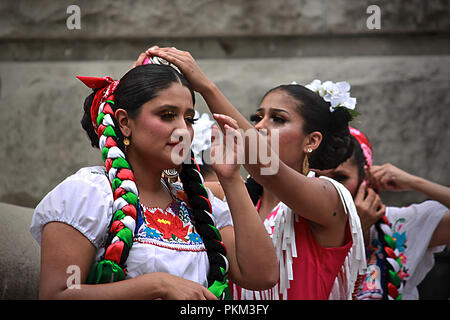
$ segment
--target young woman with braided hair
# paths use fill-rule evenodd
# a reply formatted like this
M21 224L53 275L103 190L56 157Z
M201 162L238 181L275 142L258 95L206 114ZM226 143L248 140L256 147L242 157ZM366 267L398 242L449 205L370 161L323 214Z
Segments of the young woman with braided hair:
M331 102L311 89L295 84L279 86L267 92L252 119L254 126L242 116L202 71L189 53L173 48L160 48L155 46L140 55L135 64L139 65L147 56L158 56L176 65L185 75L195 90L202 94L216 120L222 120L230 125L234 124L245 131L247 139L253 135L258 136L258 143L248 144L249 140L245 141L246 169L252 177L253 185L249 187L250 196L257 202L257 209L274 244L280 269L280 277L277 285L269 290L255 291L236 288L233 294L239 299L350 299L357 276L364 271L365 261L363 239L358 217L351 196L343 186L331 179L307 177L308 167L323 169L336 167L350 156L352 146L348 128L355 102L348 94L349 85L345 83L333 84L329 82L323 83L342 90L342 100ZM278 169L266 174L271 165L263 155L270 155L272 160L279 163ZM279 152L275 153L271 148L272 135L278 135ZM253 147L257 148L255 154L250 151Z
M363 226L368 266L367 272L360 280L354 294L355 299L377 300L382 299L410 300L419 298L417 286L431 269L434 263L433 253L441 251L450 243L450 188L426 180L412 175L390 164L385 164L381 166L372 165L373 151L368 139L362 132L354 128L349 128L355 143L354 152L350 158L335 169L318 172L319 175L325 175L339 181L348 188L355 200L355 204ZM404 190L414 190L425 193L431 200L401 208L387 207L383 204L378 194L380 189L397 191Z
M258 217L239 175L239 166L235 164L217 164L213 166L229 201L234 227L228 209L205 188L198 167L192 159L183 162L180 174L183 189L160 178L164 170L176 167L175 159L182 160L187 156L174 150L181 145L189 147L193 135L192 124L194 120L194 93L185 78L171 66L155 64L158 60L152 60L150 64L133 68L118 81L108 78L78 77L95 92L86 98L82 125L89 137L93 146L101 149L104 166L83 168L60 184L45 197L36 208L30 230L41 246L40 298L77 299L230 299L226 276L247 288L268 288L274 284L278 276L278 268L272 243ZM80 272L80 282L76 290L71 287L67 272L69 266L77 266ZM217 140L211 150L219 152L221 148L235 148ZM236 132L236 126L225 125L225 131ZM182 140L174 134L178 130L184 133Z

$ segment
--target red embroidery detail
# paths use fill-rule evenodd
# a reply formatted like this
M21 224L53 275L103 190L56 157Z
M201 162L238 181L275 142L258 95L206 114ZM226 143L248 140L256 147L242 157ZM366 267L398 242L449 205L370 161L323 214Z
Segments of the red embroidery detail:
M157 208L154 212L149 212L147 209L144 213L148 227L155 229L162 233L164 239L171 239L173 235L187 242L186 237L189 230L189 225L183 228L183 222L179 218L179 217L168 212L163 212Z

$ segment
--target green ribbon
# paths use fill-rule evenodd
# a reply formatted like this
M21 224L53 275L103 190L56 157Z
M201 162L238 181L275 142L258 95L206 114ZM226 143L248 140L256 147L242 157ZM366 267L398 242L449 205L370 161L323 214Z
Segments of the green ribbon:
M227 279L227 275L225 271L226 270L221 267L219 267L221 272L223 276L223 280L221 281L215 280L214 283L207 289L211 292L218 298L222 297L223 293L225 293L223 300L230 300L232 299L230 290L228 284Z
M126 277L123 270L115 262L108 260L102 260L94 265L91 270L88 276L87 283L90 284L94 284L107 283L125 280Z

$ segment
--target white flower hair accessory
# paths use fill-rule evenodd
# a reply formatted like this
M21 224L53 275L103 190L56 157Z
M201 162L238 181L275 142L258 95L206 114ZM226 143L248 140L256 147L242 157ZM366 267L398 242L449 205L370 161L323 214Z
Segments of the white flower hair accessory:
M323 99L331 104L330 108L330 112L334 112L338 108L344 108L348 109L349 113L353 116L357 115L357 111L354 111L356 104L356 98L350 96L350 84L344 81L335 83L331 81L326 81L322 83L320 80L316 79L305 86L307 88L316 93L320 95Z
M191 146L191 150L193 151L195 160L199 165L203 165L202 156L202 152L210 148L211 144L211 128L215 121L211 120L208 114L203 113L200 117L198 111L195 111L195 119L199 119L193 124L194 133L194 137Z

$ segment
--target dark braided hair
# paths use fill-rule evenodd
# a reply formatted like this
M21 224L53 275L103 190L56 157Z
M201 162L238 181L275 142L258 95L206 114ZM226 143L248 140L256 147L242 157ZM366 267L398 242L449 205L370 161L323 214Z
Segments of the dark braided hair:
M130 118L138 117L142 105L157 96L160 91L167 88L174 83L179 82L190 90L194 105L195 101L194 93L190 85L184 77L172 67L164 65L149 64L136 67L124 75L113 92L109 93L108 100L99 106L94 106L96 99L97 90L87 97L84 104L84 114L81 122L82 126L87 133L92 145L101 149L102 155L111 185L114 199L113 210L113 216L109 228L109 233L105 248L105 253L101 260L92 267L87 283L103 283L122 280L126 278L126 261L133 242L133 238L139 206L138 193L132 168L127 159L123 136L114 115L115 110L119 108L126 110ZM191 155L192 162L188 164L183 164L180 176L192 210L192 221L197 232L202 238L206 248L210 266L209 274L207 276L209 290L219 298L227 299L231 298L227 282L228 264L225 247L221 240L221 236L212 219L212 210L207 191L203 186L203 179ZM94 121L91 117L91 110L95 107L99 107L98 117Z
M392 233L392 225L385 214L374 224L377 235L377 244L383 258L383 264L384 266L382 276L383 281L381 281L383 292L383 299L388 300L402 300L402 294L398 292L408 274L399 256L399 251L396 242L393 238ZM352 136L355 145L353 154L351 155L352 163L357 166L358 170L360 184L365 177L365 172L364 167L368 165L366 158L364 156L361 146L355 137ZM357 286L355 286L355 290L357 290ZM403 247L407 247L404 244Z
M227 273L229 268L228 261L226 257L226 249L221 237L219 230L214 226L214 222L212 218L212 210L210 201L208 198L208 193L203 184L203 180L199 167L195 162L193 154L191 150L191 158L189 163L183 163L180 177L184 190L188 196L190 205L193 211L193 222L196 229L202 238L207 251L208 258L210 263L210 269L207 277L209 290L222 299L231 299L231 295L227 283Z

